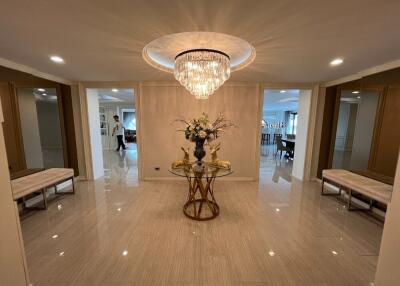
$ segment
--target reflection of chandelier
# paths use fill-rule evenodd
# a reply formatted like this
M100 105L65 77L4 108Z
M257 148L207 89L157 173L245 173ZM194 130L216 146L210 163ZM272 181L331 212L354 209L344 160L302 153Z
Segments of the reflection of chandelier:
M194 49L182 52L175 57L174 74L175 78L191 93L198 99L206 99L226 81L230 76L230 57L226 54L220 51L208 49Z

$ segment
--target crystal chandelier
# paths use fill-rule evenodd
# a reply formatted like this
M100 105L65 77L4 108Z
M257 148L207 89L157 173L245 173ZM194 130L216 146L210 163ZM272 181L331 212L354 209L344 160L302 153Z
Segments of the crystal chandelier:
M192 94L198 99L208 99L210 95L214 93L230 76L230 57L226 54L220 51L208 49L195 49L182 52L175 57L174 74L175 78Z

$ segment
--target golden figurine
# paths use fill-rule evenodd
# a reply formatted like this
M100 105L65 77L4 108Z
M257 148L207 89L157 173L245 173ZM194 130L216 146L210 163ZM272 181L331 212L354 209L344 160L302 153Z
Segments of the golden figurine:
M217 143L219 144L213 145L210 144L210 147L211 161L209 164L210 166L215 167L221 169L231 170L231 164L229 161L221 160L217 158L217 151L220 150L220 144L222 143Z
M186 148L181 147L184 153L184 158L181 160L177 160L172 163L172 169L177 169L182 168L182 169L191 165L189 155L189 148L185 149Z

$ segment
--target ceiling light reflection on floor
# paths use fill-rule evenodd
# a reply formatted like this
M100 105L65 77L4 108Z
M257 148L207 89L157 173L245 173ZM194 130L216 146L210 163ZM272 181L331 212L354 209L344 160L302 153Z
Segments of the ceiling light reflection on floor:
M268 251L269 256L273 257L274 255L275 257L275 252L273 250L269 250L269 253Z

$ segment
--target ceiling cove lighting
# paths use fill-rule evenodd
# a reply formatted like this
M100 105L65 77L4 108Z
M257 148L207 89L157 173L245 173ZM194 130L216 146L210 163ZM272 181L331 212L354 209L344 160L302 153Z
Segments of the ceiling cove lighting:
M342 60L344 59L338 58L335 59L330 62L331 67L332 66L336 66L341 64L345 61Z
M50 58L53 62L58 63L64 63L64 59L59 56L54 56L56 55L50 57Z
M207 49L195 49L189 50L180 53L175 57L174 72L175 78L192 94L198 99L208 99L210 95L214 93L230 76L230 57L225 53L217 50Z

